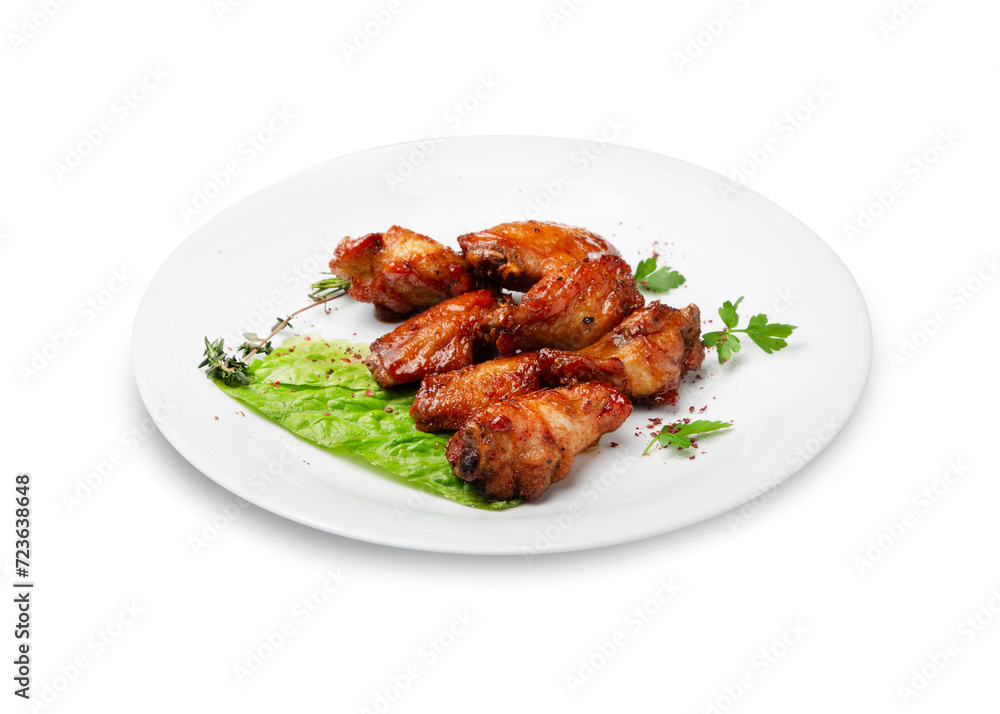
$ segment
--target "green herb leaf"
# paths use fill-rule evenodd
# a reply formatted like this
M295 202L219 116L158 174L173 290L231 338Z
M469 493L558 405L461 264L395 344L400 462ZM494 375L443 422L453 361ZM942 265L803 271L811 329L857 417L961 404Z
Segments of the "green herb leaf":
M686 278L677 271L667 266L657 269L657 259L655 256L640 261L635 271L635 279L640 288L653 292L666 292L684 284Z
M645 289L655 292L666 292L675 288L679 287L685 283L686 279L681 273L668 267L665 267L658 270L640 283Z
M691 437L731 427L731 422L718 421L696 420L688 423L678 422L664 427L656 438L649 444L644 452L644 456L654 444L658 443L664 447L673 446L683 449L692 447Z
M779 323L769 323L766 314L757 314L750 319L745 332L761 349L770 354L787 346L786 338L795 330L797 326Z
M736 353L741 349L741 342L736 336L730 333L722 332L719 336L719 342L717 346L717 353L720 365L726 363Z
M635 272L635 279L637 282L641 282L656 270L657 260L655 257L650 257L639 262Z
M726 327L731 330L735 328L739 322L739 318L736 310L744 298L741 296L734 304L729 301L725 301L723 305L718 312Z
M703 345L707 347L714 347L718 345L723 335L728 334L723 332L716 331L714 332L703 333L701 340Z
M199 364L199 368L207 367L206 376L210 379L222 382L226 384L246 384L246 364L241 360L226 354L224 342L221 338L211 343L206 336L204 340L205 346L203 361Z

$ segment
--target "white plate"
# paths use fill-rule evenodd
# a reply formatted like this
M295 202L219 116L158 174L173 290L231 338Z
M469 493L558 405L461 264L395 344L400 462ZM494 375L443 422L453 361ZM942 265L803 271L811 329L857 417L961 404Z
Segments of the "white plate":
M816 456L848 419L863 392L871 361L871 327L863 297L845 265L815 233L760 195L702 168L641 150L563 139L527 137L469 137L383 147L322 163L248 197L202 227L175 251L154 278L139 309L134 330L134 375L149 411L163 404L177 404L159 427L174 447L197 468L234 493L277 514L332 533L393 546L449 552L529 555L610 545L670 531L732 509L781 482ZM467 508L407 486L362 464L306 443L222 393L197 368L205 337L226 336L233 346L247 326L263 331L279 316L307 304L306 292L340 238L404 225L455 247L455 236L525 216L584 226L610 239L632 265L655 249L687 277L687 284L663 299L672 305L699 304L708 330L721 328L716 309L743 294L742 319L759 311L799 327L786 350L767 356L747 339L737 359L720 368L710 350L700 379L685 382L677 407L637 407L625 427L602 438L600 450L579 455L570 477L550 489L540 500L498 513ZM735 421L735 428L704 438L694 460L681 452L658 450L638 459L649 439L635 436L654 417L669 422L688 415L690 407L707 407L701 418ZM314 309L292 323L298 333L317 330L328 336L369 342L388 329L373 318L372 308L343 298L330 316Z

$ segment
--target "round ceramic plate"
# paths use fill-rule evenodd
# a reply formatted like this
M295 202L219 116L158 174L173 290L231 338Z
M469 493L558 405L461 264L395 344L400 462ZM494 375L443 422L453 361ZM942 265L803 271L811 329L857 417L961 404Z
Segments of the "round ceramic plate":
M610 545L664 533L725 512L778 485L819 453L849 418L863 392L871 362L871 327L863 297L847 268L813 231L758 194L702 168L641 150L566 139L526 137L468 137L382 147L322 163L248 197L206 224L176 250L155 276L139 308L134 331L134 373L146 408L174 405L158 427L177 450L206 475L246 500L295 521L340 535L388 545L447 552L532 555ZM239 345L242 331L265 333L276 318L308 303L307 292L341 238L403 225L456 248L455 237L503 222L536 217L585 227L611 240L632 265L654 253L687 277L687 283L660 298L672 306L700 305L706 331L721 328L717 307L743 296L742 320L758 312L798 327L785 350L767 355L745 338L743 350L723 367L710 349L700 374L686 377L676 406L637 407L622 429L602 437L599 448L579 455L570 476L536 501L498 512L468 508L415 489L360 461L309 444L225 395L198 370L205 335ZM316 308L292 323L295 330L368 343L391 328L375 319L371 307L343 298L329 315ZM642 457L658 419L665 424L692 415L734 422L733 428L703 438L692 453L656 448Z

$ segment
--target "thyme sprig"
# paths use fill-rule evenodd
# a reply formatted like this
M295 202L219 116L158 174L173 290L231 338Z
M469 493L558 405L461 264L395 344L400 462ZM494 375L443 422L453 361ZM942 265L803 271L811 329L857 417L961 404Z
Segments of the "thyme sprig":
M228 354L223 338L212 341L205 337L204 360L199 364L199 368L207 367L206 376L210 379L220 381L229 386L250 384L247 368L256 354L270 355L273 350L271 340L284 329L291 326L292 318L309 309L325 304L346 294L350 284L350 279L328 278L311 285L312 290L309 294L311 303L295 311L283 318L277 318L267 337L260 337L254 333L243 333L245 341L239 347L239 357Z

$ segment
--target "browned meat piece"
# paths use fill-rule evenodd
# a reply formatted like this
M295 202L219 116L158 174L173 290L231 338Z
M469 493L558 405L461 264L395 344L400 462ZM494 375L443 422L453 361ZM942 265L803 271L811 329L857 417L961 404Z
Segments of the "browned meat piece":
M359 301L374 303L376 316L383 320L396 320L435 305L446 299L468 292L474 288L474 280L470 264L462 256L428 237L394 225L384 233L373 233L356 239L344 238L335 250L335 256L330 262L330 270L336 276L351 279L350 296Z
M644 303L644 298L637 288L630 266L619 257L609 254L590 254L579 264L563 266L547 275L522 297L520 304L501 307L491 316L487 326L488 337L503 355L546 347L573 351L591 345Z
M416 420L416 429L423 431L436 431L460 428L477 412L492 403L502 399L529 393L541 389L540 383L537 351L508 357L502 357L454 371L426 377L422 383L410 411L411 416Z
M618 255L618 251L603 238L587 230L550 222L526 221L502 224L481 232L460 236L457 240L479 276L490 282L498 282L501 287L516 291L526 291L553 268L582 261L590 252L605 252Z
M569 352L546 349L540 352L540 365L546 377L565 384L598 380L611 384L634 401L672 404L676 402L681 377L688 371L700 369L704 356L704 348L700 341L700 310L695 304L678 310L655 301L645 308L634 312L615 329L589 347L576 352Z
M484 289L467 293L443 302L409 319L391 332L371 343L371 354L364 360L376 380L385 388L420 380L429 375L460 369L474 363L476 354L484 345L480 331L480 324L490 310L496 308L497 300L492 291Z
M618 429L632 411L631 403L617 390L604 383L594 382L539 391L493 403L477 414L450 439L446 448L447 458L457 476L474 483L478 491L488 500L537 499L552 484L565 478L571 470L575 456L603 434Z

